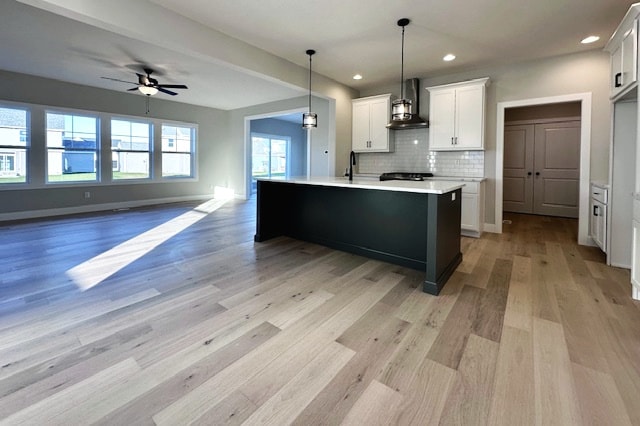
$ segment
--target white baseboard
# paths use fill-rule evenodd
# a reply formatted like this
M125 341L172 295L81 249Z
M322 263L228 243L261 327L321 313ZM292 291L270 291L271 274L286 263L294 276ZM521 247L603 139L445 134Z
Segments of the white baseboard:
M201 195L173 197L166 198L109 203L63 208L47 209L5 213L0 214L0 222L7 221L30 219L85 213L123 209L180 202L191 201L209 200L215 197L211 194L209 195Z

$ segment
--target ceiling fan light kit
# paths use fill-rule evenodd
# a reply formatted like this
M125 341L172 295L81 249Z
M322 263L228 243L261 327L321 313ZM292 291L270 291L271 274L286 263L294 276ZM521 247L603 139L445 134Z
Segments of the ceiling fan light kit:
M312 55L316 54L315 50L310 49L305 52L309 57L309 84L308 107L308 112L303 113L302 127L306 129L317 128L317 114L312 112L311 111L311 88L312 66Z
M150 86L139 86L137 89L142 93L148 96L150 96L154 95L158 93L158 89L156 87Z

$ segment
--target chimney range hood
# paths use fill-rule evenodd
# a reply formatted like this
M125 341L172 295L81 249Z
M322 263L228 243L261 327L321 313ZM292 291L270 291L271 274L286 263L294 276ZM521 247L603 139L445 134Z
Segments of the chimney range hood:
M427 122L419 116L419 79L413 78L405 81L405 98L411 101L413 111L415 111L408 120L391 120L386 127L393 130L398 130L422 128L429 128L428 122Z

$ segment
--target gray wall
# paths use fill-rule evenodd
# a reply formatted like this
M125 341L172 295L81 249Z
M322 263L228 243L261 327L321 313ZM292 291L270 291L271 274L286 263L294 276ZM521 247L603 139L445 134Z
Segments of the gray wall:
M195 198L213 193L213 187L227 181L226 169L219 166L225 162L220 156L228 139L227 112L163 100L158 96L151 98L149 117L192 123L198 124L198 148L197 180L164 183L110 184L81 183L61 186L49 184L46 188L26 189L17 186L7 190L0 190L0 214L46 209L68 209L93 210L97 204L138 202L157 199L177 199L187 197ZM145 100L143 96L100 89L4 71L0 71L0 102L5 101L34 104L32 144L32 156L44 155L44 106L76 109L141 117L145 117ZM91 191L91 199L82 198L85 191ZM33 173L42 175L42 171L34 169Z
M429 109L429 97L425 87L433 86L489 76L491 81L487 91L485 139L485 174L487 178L485 206L486 222L490 224L495 223L495 190L497 103L589 92L592 96L591 149L591 179L608 180L608 164L610 137L609 66L609 55L605 52L592 50L587 52L511 65L481 69L439 77L413 76L421 79L422 95L420 101L421 116L427 118ZM399 95L397 84L371 88L361 91L361 97L384 93Z
M270 118L251 120L251 132L260 133L268 135L287 136L290 138L290 168L289 172L291 176L299 176L306 175L307 145L307 131L299 124L294 123L278 119Z

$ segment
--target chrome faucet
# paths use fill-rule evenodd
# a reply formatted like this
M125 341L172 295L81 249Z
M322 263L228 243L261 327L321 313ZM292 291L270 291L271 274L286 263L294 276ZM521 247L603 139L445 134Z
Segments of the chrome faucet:
M348 175L349 181L352 181L353 179L353 165L356 165L356 159L354 151L351 151L350 153L349 168Z

